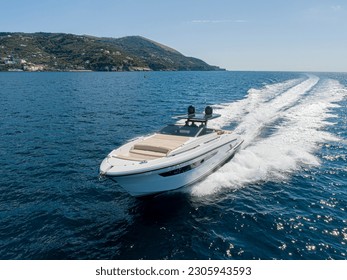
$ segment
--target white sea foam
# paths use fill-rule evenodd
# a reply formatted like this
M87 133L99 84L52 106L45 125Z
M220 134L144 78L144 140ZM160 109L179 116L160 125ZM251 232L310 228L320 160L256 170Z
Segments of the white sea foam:
M297 169L303 166L317 166L320 162L315 153L321 143L340 140L337 136L323 130L324 127L331 124L327 119L334 116L331 112L331 108L338 106L336 102L341 101L346 95L347 90L337 80L321 80L315 76L309 76L303 80L290 80L286 82L266 86L260 90L250 89L245 99L229 104L219 105L216 111L224 116L214 121L213 126L218 127L227 126L231 121L239 120L239 125L234 129L245 141L243 149L236 154L234 159L200 183L193 186L188 190L194 195L200 196L217 192L222 188L238 188L254 182L284 180ZM271 131L262 136L262 132L270 127Z

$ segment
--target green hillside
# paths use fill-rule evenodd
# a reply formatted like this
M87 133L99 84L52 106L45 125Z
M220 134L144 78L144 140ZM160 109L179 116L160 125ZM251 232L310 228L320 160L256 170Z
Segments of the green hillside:
M201 71L222 70L218 67L209 65L200 59L185 56L171 48L140 36L132 36L120 38L102 38L84 35L78 35L58 33L0 33L0 71L13 71L18 70L31 71L152 71L164 71L197 70Z

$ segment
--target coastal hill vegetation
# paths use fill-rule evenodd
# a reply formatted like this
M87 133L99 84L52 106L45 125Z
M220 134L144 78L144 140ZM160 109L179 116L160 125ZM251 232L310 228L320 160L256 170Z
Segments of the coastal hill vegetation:
M140 36L131 36L120 38L107 38L84 35L78 35L59 33L14 33L2 32L0 35L0 71L187 71L191 70L202 71L224 70L216 66L212 66L199 59L185 56L179 52L169 47Z

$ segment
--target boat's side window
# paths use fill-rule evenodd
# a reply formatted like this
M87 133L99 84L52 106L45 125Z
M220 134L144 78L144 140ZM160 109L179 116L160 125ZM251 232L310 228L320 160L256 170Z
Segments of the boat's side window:
M191 170L197 167L198 167L206 161L211 158L218 153L216 152L212 152L214 153L211 153L204 158L191 164L166 172L158 174L163 177L167 177L177 175Z

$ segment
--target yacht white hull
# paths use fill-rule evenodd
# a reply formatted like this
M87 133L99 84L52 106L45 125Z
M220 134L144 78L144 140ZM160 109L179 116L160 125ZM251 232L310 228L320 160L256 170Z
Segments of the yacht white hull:
M162 129L157 133L136 139L112 151L102 162L100 166L100 175L114 180L132 196L139 197L152 195L167 191L175 190L192 184L206 177L231 159L240 147L243 142L237 135L230 131L218 129L212 129L207 127L207 121L218 117L221 115L215 114L210 106L205 107L205 114L195 114L195 107L189 106L187 115L174 117L186 122L168 125Z
M119 175L110 173L105 175L115 181L132 196L136 197L140 197L157 194L162 192L174 190L190 185L191 185L204 178L219 168L233 157L242 143L242 142L234 140L228 141L222 145L198 156L181 162L176 164L161 168L154 167L150 170L127 175ZM104 165L108 164L103 162L102 166Z

